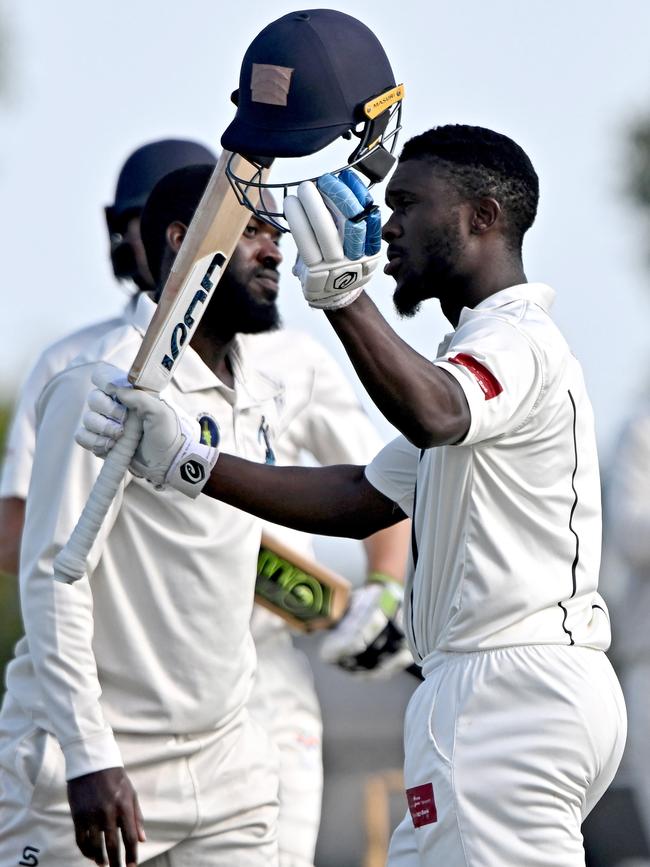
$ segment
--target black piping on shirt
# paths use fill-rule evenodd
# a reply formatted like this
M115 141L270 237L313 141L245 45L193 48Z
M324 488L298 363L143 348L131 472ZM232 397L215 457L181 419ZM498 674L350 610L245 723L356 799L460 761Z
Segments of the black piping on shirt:
M413 572L415 575L415 571L418 561L419 553L415 527L416 525L417 489L417 477L414 488L413 511L411 529L411 548L413 563ZM410 595L410 614L411 636L419 657L424 659L417 648L414 629L413 599L414 593L414 584L412 584ZM420 463L426 450L421 448L419 458Z
M578 502L578 495L575 485L575 478L578 466L578 456L576 431L577 413L575 401L569 389L568 394L572 406L573 420L572 430L574 453L574 467L571 479L571 484L574 495L574 500L570 511L569 520L569 529L575 538L575 555L573 560L571 569L572 579L572 592L569 598L573 598L576 594L577 584L576 572L579 559L579 548L580 542L579 537L573 526L573 518ZM564 613L562 624L562 628L569 638L570 645L575 644L571 630L566 627L566 622L568 614L566 607L561 602L557 603Z

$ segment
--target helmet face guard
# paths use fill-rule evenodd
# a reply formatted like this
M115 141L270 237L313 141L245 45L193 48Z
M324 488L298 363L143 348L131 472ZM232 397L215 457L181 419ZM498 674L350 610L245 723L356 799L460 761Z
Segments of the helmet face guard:
M401 106L404 88L396 83L383 47L372 31L355 18L335 10L317 9L289 13L268 25L252 42L242 62L239 85L233 99L237 106L236 116L222 136L221 142L224 148L242 155L259 168L268 167L275 158L307 156L316 153L339 138L358 138L359 142L345 165L335 171L354 166L373 183L383 179L395 161L393 155L401 120ZM262 218L287 231L267 192L265 205L264 190L288 190L307 178L287 183L268 184L239 178L230 167L228 176L240 201ZM259 197L260 203L253 210L252 199Z
M401 125L402 101L385 110L377 120L366 121L361 130L351 132L361 140L346 163L330 173L336 175L347 168L354 168L368 178L370 187L384 179L396 161L394 154ZM240 203L249 209L260 219L271 224L283 232L289 231L284 218L283 210L278 210L278 199L283 200L294 187L306 180L317 181L317 175L293 181L273 183L261 182L262 170L269 167L273 160L263 157L248 156L248 160L258 167L259 171L252 180L238 176L232 167L235 160L234 153L226 166L226 175Z

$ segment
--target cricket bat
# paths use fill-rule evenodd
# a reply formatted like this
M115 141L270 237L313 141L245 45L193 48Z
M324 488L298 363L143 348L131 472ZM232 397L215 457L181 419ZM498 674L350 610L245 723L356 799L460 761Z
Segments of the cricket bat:
M249 210L239 201L226 175L226 166L233 156L231 167L247 180L260 179L260 169L238 155L223 150L192 220L164 287L156 309L128 375L130 382L136 387L159 393L169 381L203 314L251 215ZM54 578L69 584L85 575L87 559L105 517L126 473L141 436L141 424L134 413L127 417L123 435L107 457L73 533L54 561ZM249 197L256 203L255 188L250 188Z
M285 620L294 628L302 632L308 632L331 627L339 621L347 609L352 586L348 580L280 541L264 530L258 558L255 592L256 601Z

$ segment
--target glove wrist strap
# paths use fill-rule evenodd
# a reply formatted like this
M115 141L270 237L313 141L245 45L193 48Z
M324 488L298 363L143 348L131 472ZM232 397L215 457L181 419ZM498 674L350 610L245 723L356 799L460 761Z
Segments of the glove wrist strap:
M190 498L196 498L202 490L219 456L219 449L197 442L194 436L194 432L181 417L180 423L183 442L165 478L165 484L169 485Z

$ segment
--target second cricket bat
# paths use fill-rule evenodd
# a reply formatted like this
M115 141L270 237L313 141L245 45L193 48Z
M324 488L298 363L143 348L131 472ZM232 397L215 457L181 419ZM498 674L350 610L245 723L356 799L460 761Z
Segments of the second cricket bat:
M265 531L263 535L258 559L255 598L258 603L285 619L292 627L303 632L309 632L334 626L347 610L352 584L340 575L290 547Z

